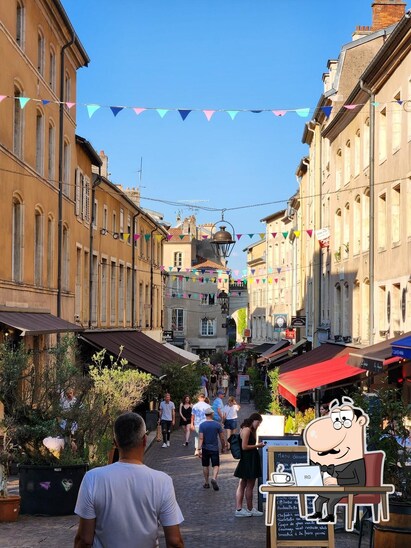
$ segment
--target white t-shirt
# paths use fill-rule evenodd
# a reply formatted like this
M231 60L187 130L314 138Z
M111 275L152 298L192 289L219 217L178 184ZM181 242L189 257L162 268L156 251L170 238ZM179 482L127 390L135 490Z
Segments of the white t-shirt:
M238 414L239 406L235 404L231 406L227 405L225 405L223 409L223 413L225 414L225 418L230 420L232 419L236 419L238 418Z
M194 427L199 427L200 424L206 420L205 416L204 411L210 407L211 406L203 401L199 401L193 406L192 410L192 414L194 417Z
M174 487L171 478L163 472L152 469L144 465L117 462L110 465L94 469L86 473L81 484L75 509L75 513L85 519L96 519L96 524L93 548L114 548L118 547L137 548L153 548L158 546L158 522L163 526L170 526L180 524L184 519L175 497Z
M167 403L163 400L160 404L160 408L162 412L161 419L162 420L168 421L172 421L172 412L175 408L174 402L170 401Z

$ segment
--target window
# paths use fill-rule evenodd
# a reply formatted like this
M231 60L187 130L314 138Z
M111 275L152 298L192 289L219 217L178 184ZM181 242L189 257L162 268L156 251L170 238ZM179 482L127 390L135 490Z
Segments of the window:
M398 333L394 333L401 330L401 288L400 284L392 284L391 315L391 326L393 331L393 335L397 337Z
M351 143L349 139L346 143L345 147L344 162L344 184L348 184L350 182L351 176Z
M119 268L118 277L119 275L118 284L118 322L122 327L124 323L124 288L125 284L124 271L124 265L120 263Z
M40 210L35 210L34 235L34 284L38 286L42 286L43 258L43 216Z
M53 92L56 92L56 56L55 51L53 47L50 47L49 62L49 84Z
M174 255L174 267L182 267L182 252L175 252Z
M98 225L98 200L96 199L94 199L93 210L92 214L92 218L91 220L93 224L93 228L96 229Z
M352 327L352 333L353 337L358 339L361 335L361 318L360 295L360 284L358 280L355 280L353 288L353 307L352 316L353 320ZM356 342L360 342L359 340Z
M20 48L24 50L25 18L25 10L22 2L18 1L17 3L16 18L16 41Z
M76 216L80 216L82 211L83 192L84 179L84 175L78 167L75 174L75 212Z
M213 319L203 318L199 321L201 322L200 331L200 335L203 336L214 336L215 334L215 320Z
M345 283L343 287L344 300L343 305L343 318L342 335L344 336L348 336L351 334L349 322L349 308L350 298L349 287L347 283Z
M387 210L386 207L386 193L379 195L378 200L378 247L381 251L386 248Z
M108 267L106 258L102 258L101 263L101 322L105 324L107 320L107 297Z
M47 226L47 287L53 287L53 278L54 256L54 219L49 216Z
M368 167L369 166L370 148L370 121L368 117L365 121L364 125L363 136L363 165L364 169Z
M81 308L82 286L82 278L83 280L82 271L82 251L80 247L76 247L76 264L75 287L75 299L74 308L75 314L80 320L82 319Z
M381 285L378 289L378 327L380 331L384 331L387 329L386 314L386 287Z
M131 314L132 292L132 271L130 267L127 267L126 272L126 291L127 295L126 300L126 322L129 327L131 324Z
M71 162L70 155L70 145L68 141L64 141L63 150L63 178L62 182L63 186L63 194L68 197L70 196L70 160Z
M116 211L113 211L112 216L112 232L115 233L117 232L117 218Z
M50 182L55 182L55 139L56 131L53 122L50 121L48 131L48 155L47 170L48 178Z
M64 93L65 91L64 98L64 102L70 102L71 100L71 79L67 71L65 75L64 88Z
M128 234L127 238L127 242L130 244L132 240L131 225L131 218L129 214L127 217L127 234Z
M392 151L395 152L399 149L401 145L402 117L403 110L401 98L401 94L397 93L394 97L394 101L392 104Z
M22 277L23 267L22 263L23 259L23 204L18 198L14 198L13 203L13 223L12 244L13 260L12 265L13 277L13 281L18 282L22 282Z
M355 136L354 145L354 175L355 177L359 175L360 171L360 155L361 137L361 133L359 129L358 129Z
M204 305L214 305L215 303L215 294L203 294L201 300L201 304Z
M354 200L353 215L353 254L356 255L360 253L361 245L361 199L359 195L357 195Z
M36 170L40 175L44 175L44 117L41 111L37 110L36 117Z
M174 331L179 332L183 332L184 330L184 310L182 309L172 309L171 325L171 329Z
M150 327L150 316L151 312L150 299L150 289L148 283L145 287L145 325L146 327Z
M67 291L69 290L69 256L70 258L69 249L69 233L68 229L65 225L63 228L62 241L62 288Z
M37 50L37 67L40 74L40 75L44 77L45 71L45 40L43 34L41 30L38 31Z
M342 218L342 214L340 209L338 209L335 215L335 248L337 252L341 246L341 238Z
M97 255L93 254L92 261L92 281L91 292L92 290L91 297L91 321L93 325L97 325L97 306L98 284L98 260Z
M335 174L336 180L336 190L338 190L341 188L342 168L342 152L340 148L337 152L336 157L336 176Z
M13 122L14 126L13 138L14 136L13 147L13 152L18 158L23 159L23 134L24 122L23 111L20 105L19 97L21 97L22 93L20 89L15 86L14 91L15 100L14 101L14 118Z
M401 225L400 206L401 200L401 196L400 185L396 185L392 190L391 195L391 236L392 244L398 244L400 241L401 231L400 229Z
M334 321L334 335L342 336L342 309L343 311L342 302L342 293L340 284L335 285L335 305L334 310L335 308Z
M103 207L103 211L102 228L104 228L106 231L108 227L108 209L106 205L104 205Z
M82 317L83 321L88 322L90 318L88 314L92 312L89 308L89 295L90 295L89 291L90 287L88 282L82 285L83 290L82 295ZM83 279L89 281L90 279L90 255L88 251L84 250L84 260L83 275Z
M350 205L351 204L347 203L345 204L344 213L343 238L344 256L346 259L349 255L350 233L351 220L350 217Z
M370 228L369 224L370 202L370 188L365 188L362 198L362 251L366 253L369 249L369 234Z
M379 161L382 162L386 159L387 155L387 122L386 107L380 111L379 118Z
M123 239L124 237L124 211L121 207L120 209L120 214L119 219L120 227L119 225L120 238Z
M113 260L111 263L110 284L110 321L113 326L116 320L116 268L116 264Z

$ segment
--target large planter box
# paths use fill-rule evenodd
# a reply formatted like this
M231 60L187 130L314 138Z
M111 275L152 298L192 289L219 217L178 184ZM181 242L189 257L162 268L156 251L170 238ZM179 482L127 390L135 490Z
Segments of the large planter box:
M6 497L0 497L0 522L13 522L17 520L19 514L20 508L20 497L15 495L10 495Z
M35 465L19 465L19 489L21 500L21 504L20 513L32 515L47 515L51 516L68 515L73 514L80 485L83 478L88 468L87 464L55 467Z

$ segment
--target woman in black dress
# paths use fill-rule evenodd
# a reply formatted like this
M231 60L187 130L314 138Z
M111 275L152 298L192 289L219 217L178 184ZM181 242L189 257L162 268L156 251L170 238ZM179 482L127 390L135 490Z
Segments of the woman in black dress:
M262 443L256 443L256 431L262 421L261 415L257 413L253 413L249 418L245 419L240 428L241 446L241 457L236 469L234 475L240 479L236 494L236 506L235 517L242 517L261 516L264 514L253 507L253 491L256 479L262 475L260 456L257 450L265 445ZM244 496L245 496L247 508L242 508Z
M180 421L180 426L182 426L184 432L185 438L184 446L188 446L191 429L191 422L192 406L190 398L187 394L182 400L179 407Z

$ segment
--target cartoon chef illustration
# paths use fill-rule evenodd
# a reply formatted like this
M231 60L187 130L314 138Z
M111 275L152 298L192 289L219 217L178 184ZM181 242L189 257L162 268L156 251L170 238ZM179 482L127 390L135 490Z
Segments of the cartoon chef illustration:
M366 486L366 469L364 460L366 427L369 422L369 417L360 408L354 407L352 398L343 397L340 405L337 399L331 402L329 415L321 417L311 421L304 432L304 440L308 450L308 457L311 464L320 466L323 477L324 486L338 485L343 486ZM314 505L315 512L305 518L324 523L335 523L335 507L341 498L340 494L333 496L317 496ZM323 518L323 510L326 506L326 514Z

